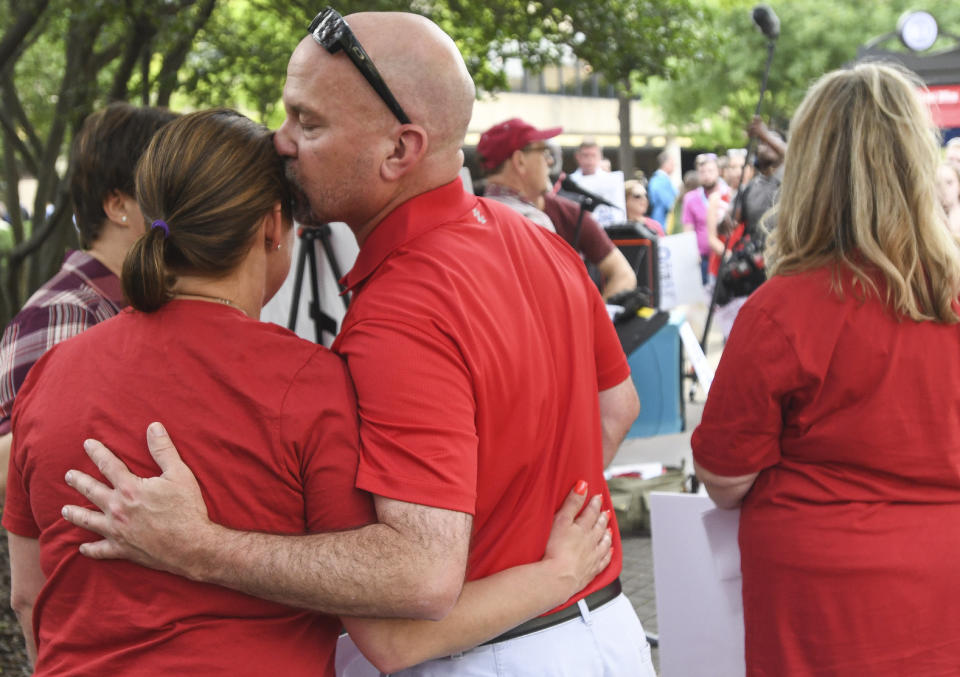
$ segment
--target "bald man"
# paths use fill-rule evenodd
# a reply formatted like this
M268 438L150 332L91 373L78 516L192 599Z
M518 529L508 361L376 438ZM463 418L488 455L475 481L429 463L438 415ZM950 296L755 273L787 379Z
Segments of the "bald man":
M301 222L344 221L354 231L361 250L345 281L355 296L333 348L346 360L356 386L362 443L356 486L373 494L379 523L355 531L297 537L237 532L210 522L192 476L163 432L153 427L147 441L164 474L148 481L131 476L101 444L88 444L88 452L116 490L74 470L67 480L106 514L67 505L65 518L106 538L81 549L92 557L120 557L281 602L344 615L394 615L442 619L458 599L464 583L542 558L554 513L570 486L582 479L603 494L603 509L611 507L602 473L639 410L625 358L602 301L572 248L504 205L465 193L458 176L463 157L461 148L475 97L473 83L452 40L429 20L408 13L351 14L348 26L327 11L318 16L290 59L283 95L287 118L274 138L299 194L296 215ZM653 674L643 630L618 583L622 557L616 527L612 562L561 607L463 654L426 663L408 674ZM370 57L353 60L361 43Z

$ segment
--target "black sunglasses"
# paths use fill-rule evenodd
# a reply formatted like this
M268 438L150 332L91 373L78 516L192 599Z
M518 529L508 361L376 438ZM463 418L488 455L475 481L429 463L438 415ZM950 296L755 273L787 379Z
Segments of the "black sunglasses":
M310 24L308 31L314 40L332 55L342 48L352 62L402 124L409 124L410 120L387 86L379 72L343 17L334 9L327 7L316 16Z

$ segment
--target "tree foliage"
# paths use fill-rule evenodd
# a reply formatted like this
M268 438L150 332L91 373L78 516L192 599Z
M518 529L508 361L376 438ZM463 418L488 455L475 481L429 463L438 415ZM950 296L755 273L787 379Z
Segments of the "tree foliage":
M0 0L0 111L0 199L10 207L12 247L0 252L0 321L7 321L33 290L56 270L67 247L76 245L67 192L71 141L87 114L113 100L188 109L219 105L235 107L273 126L280 122L280 94L287 58L320 5L303 0ZM602 0L593 4L574 0L492 0L480 3L466 0L352 0L337 6L342 13L365 10L406 10L428 15L455 39L480 89L495 90L505 86L504 58L518 57L533 71L572 51L616 87L627 110L640 85L653 76L673 78L688 57L712 61L715 43L704 36L714 25L696 0ZM29 176L37 180L36 196L28 207L33 221L21 218L19 179ZM629 119L625 119L620 133L629 145Z
M676 131L692 135L699 146L719 148L744 145L746 141L744 130L757 104L768 42L752 23L751 10L755 3L751 0L725 0L705 17L709 25L707 32L717 47L714 58L697 58L681 61L682 68L671 78L657 78L642 89L645 98L659 106ZM781 22L781 33L777 44L762 113L776 127L786 129L793 112L808 88L818 77L855 59L858 47L895 29L898 17L906 10L916 8L912 0L879 0L866 5L858 0L784 0L771 3ZM960 6L950 0L934 0L923 4L938 20L942 32L960 33ZM951 46L951 40L943 38L931 51ZM899 49L897 40L890 40L890 47Z
M11 19L0 38L0 136L3 148L3 193L12 222L13 246L0 260L0 318L8 319L28 295L57 268L66 246L76 244L76 236L70 225L70 209L66 182L70 142L89 111L112 100L134 98L157 105L166 105L178 84L178 75L198 30L208 21L217 0L88 0L80 4L69 0L6 0L1 10ZM36 194L29 210L33 216L29 231L17 207L22 203L18 182L24 175L36 177Z
M570 2L566 8L570 23L579 38L573 42L573 51L615 87L620 104L620 167L628 177L633 174L633 154L631 144L630 101L638 95L642 84L653 77L670 78L687 59L712 59L713 43L705 39L703 29L707 24L707 12L701 3L690 0L610 0L602 4Z

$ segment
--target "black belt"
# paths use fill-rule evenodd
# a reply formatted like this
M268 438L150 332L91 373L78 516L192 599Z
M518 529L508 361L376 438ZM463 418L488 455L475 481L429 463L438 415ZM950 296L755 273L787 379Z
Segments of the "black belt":
M578 602L552 613L534 618L484 643L484 645L506 641L557 625L575 618L581 614ZM593 610L611 601L621 594L622 588L618 577L611 583L583 598L588 608Z

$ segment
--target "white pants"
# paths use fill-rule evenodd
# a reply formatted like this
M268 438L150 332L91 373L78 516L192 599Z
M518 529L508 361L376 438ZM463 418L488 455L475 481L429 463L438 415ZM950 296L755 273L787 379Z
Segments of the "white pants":
M518 676L545 677L656 677L644 631L627 596L621 595L591 612L581 603L581 616L543 630L506 641L478 647L458 655L429 661L394 674L398 677L513 677ZM338 676L345 677L367 674L378 675L377 671L367 664L372 672L361 672L356 660L340 654L344 646L343 638L338 646ZM350 665L341 665L342 657Z

